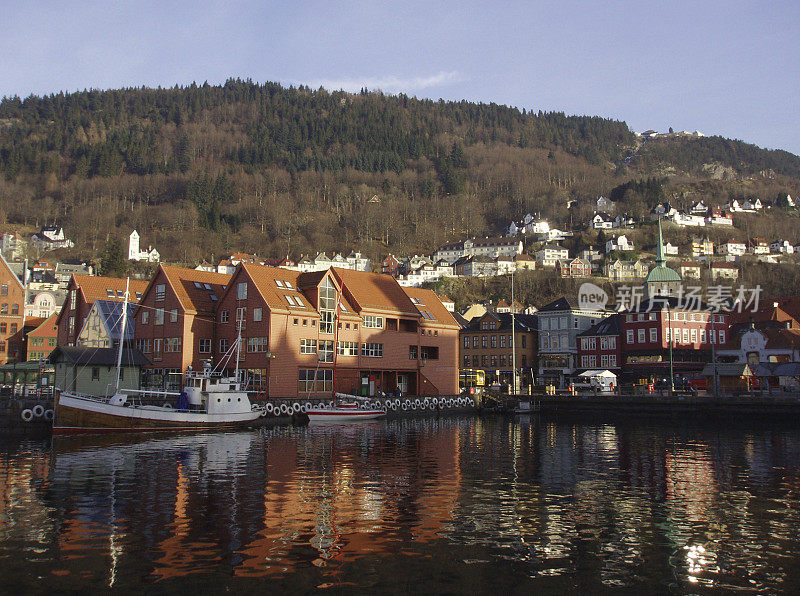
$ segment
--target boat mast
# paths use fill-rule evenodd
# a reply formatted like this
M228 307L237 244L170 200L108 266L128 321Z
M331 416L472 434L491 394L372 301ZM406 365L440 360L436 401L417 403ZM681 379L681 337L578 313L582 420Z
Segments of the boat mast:
M121 317L118 352L117 357L116 379L115 384L115 393L119 392L121 366L123 346L125 334L127 315L127 310L129 286L129 278L126 278L126 286L123 303Z
M511 316L512 338L512 369L513 373L512 378L513 387L512 392L513 396L517 394L517 379L516 356L515 331L515 310L514 305L515 301L514 296L514 273L512 270L511 275Z
M241 346L241 336L242 324L244 317L244 313L238 322L238 328L236 344L236 358L234 379L238 382L239 378L239 362Z

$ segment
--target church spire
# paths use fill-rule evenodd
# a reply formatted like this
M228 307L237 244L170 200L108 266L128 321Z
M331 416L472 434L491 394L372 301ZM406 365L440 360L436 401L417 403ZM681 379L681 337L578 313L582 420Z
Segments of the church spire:
M659 215L658 222L658 237L656 251L657 249L655 262L657 266L664 266L665 262L664 254L663 241L662 231L661 224L661 218Z

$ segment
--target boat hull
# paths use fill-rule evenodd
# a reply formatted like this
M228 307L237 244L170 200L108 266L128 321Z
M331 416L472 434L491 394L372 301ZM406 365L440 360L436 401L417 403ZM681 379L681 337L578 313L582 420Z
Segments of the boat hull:
M58 399L53 429L54 434L102 433L121 432L202 430L247 426L252 423L260 416L260 412L247 412L216 414L211 414L204 412L191 412L163 409L149 409L110 405L109 403L95 402L61 395Z
M373 420L387 415L383 410L371 410L339 409L333 409L313 409L306 412L310 422L330 422L341 423L364 420Z

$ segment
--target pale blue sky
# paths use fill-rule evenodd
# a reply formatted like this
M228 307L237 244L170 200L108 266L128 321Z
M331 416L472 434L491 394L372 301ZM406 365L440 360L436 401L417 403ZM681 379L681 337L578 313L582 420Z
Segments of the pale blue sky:
M219 83L230 77L356 90L363 86L425 97L493 102L531 109L606 116L627 121L633 130L696 129L800 154L800 0L656 1L405 2L127 1L92 0L83 2L0 0L0 96L37 94L93 88L187 84L193 81Z

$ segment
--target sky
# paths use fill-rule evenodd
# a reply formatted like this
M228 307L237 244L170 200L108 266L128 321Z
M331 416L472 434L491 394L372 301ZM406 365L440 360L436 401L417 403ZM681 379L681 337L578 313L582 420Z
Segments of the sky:
M205 81L214 84L237 78L358 91L361 87L436 99L493 102L527 109L602 116L626 121L632 130L698 130L800 155L800 0L599 1L455 2L236 1L174 0L87 0L79 2L32 0L0 0L0 96L26 96L89 88L104 89L146 85L167 87Z

